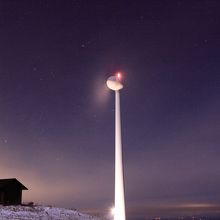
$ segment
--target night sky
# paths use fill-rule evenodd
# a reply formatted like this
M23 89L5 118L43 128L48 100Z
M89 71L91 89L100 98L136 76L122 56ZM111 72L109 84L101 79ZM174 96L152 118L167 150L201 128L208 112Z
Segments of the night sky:
M73 208L86 212L108 214L110 208L114 203L114 93L108 90L105 83L107 78L118 71L122 71L124 88L121 92L121 105L127 215L130 219L160 215L175 215L197 213L220 213L220 53L220 1L208 0L193 1L173 0L136 1L82 0L49 1L45 0L0 0L0 178L18 178L29 190L24 192L23 200L27 202L32 201L39 204L49 204L62 207Z

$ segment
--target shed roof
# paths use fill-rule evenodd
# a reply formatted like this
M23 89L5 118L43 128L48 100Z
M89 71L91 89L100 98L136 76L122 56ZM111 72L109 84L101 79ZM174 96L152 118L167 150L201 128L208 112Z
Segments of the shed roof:
M15 178L11 178L9 179L0 179L0 189L2 189L7 186L11 184L15 184L14 183L18 185L22 190L29 190Z

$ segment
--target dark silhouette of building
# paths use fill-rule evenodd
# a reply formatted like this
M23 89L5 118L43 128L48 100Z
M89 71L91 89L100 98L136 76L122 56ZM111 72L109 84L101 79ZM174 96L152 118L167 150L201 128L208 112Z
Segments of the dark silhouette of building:
M28 190L25 186L20 183L16 178L11 178L13 179L0 179L0 204L7 205L17 205L21 204L22 200L22 190Z

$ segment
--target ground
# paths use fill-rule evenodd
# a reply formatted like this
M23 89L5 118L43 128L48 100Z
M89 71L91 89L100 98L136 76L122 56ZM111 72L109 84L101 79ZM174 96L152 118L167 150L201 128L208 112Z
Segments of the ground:
M25 206L0 206L0 220L100 220L96 217L95 217L85 214L83 214L77 211L69 209L51 207L49 206L35 206L31 207Z

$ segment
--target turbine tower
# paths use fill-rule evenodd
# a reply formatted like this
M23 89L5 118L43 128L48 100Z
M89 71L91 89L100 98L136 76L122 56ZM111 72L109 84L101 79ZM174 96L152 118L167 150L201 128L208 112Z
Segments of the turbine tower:
M123 87L122 83L121 82L121 74L117 72L116 76L112 76L107 79L107 84L108 88L114 91L115 91L115 199L114 216L114 220L126 220L125 208L124 187L123 163L122 152L122 146L121 129L120 108L120 92L119 92Z

